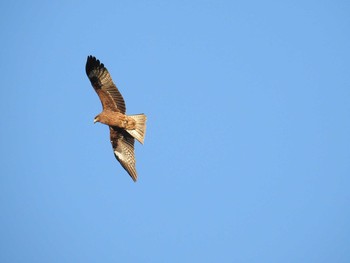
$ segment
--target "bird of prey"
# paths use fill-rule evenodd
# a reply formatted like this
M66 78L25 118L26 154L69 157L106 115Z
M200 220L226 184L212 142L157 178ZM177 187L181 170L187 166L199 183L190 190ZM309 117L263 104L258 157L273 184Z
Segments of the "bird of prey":
M134 152L134 139L138 140L142 145L144 142L146 127L146 115L142 114L130 115L126 115L126 108L124 100L121 94L114 83L108 71L103 64L99 60L92 56L88 56L86 64L86 73L93 87L100 99L101 100L103 111L94 118L94 123L99 122L108 125L110 130L110 139L115 156L122 166L136 183L137 177L136 164Z

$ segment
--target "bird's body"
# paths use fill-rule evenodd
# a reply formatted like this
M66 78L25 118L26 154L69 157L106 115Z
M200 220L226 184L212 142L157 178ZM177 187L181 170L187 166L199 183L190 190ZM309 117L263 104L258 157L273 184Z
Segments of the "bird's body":
M92 56L88 56L86 66L86 73L90 81L101 101L103 107L103 111L95 117L94 122L99 122L108 125L110 129L110 138L115 156L134 181L137 181L136 163L134 155L134 137L143 145L146 127L146 117L144 114L130 115L125 115L126 109L124 99L113 82L107 70L101 62Z
M134 119L126 115L119 112L115 112L107 110L102 112L94 119L94 122L98 122L111 126L113 126L129 130L131 130L135 129L136 123Z

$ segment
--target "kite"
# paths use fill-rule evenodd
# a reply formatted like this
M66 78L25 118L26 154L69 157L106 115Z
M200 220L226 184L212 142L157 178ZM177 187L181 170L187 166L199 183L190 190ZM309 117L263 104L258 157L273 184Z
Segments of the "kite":
M86 73L93 87L100 99L101 100L103 111L94 118L94 123L99 122L109 126L110 134L110 139L115 157L136 183L137 178L136 163L134 151L134 142L136 138L143 145L146 128L146 114L126 115L126 108L124 99L114 83L108 71L103 64L99 60L92 56L88 56L86 64Z

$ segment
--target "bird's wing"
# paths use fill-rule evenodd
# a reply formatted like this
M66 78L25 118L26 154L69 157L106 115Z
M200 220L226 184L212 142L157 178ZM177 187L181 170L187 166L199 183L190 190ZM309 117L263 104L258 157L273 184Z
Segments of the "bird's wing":
M120 163L123 167L128 173L135 182L137 179L136 162L134 154L134 138L124 130L119 128L114 127L110 127L110 138L115 156Z
M121 112L121 113L125 114L126 108L124 100L121 94L114 83L108 71L104 66L99 60L92 56L88 56L86 66L86 73L92 85L99 97L101 101L104 110L108 110Z

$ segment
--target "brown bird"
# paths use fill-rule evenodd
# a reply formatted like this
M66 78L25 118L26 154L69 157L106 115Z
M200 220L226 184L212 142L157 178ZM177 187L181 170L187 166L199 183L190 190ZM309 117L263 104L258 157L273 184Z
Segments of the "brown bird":
M86 73L94 89L98 95L102 103L103 111L94 118L94 123L99 122L108 125L110 130L110 139L116 159L117 159L136 183L137 177L136 164L134 152L134 138L143 144L146 130L146 115L142 114L132 115L125 115L126 109L124 99L114 83L108 71L99 60L92 56L87 56Z

